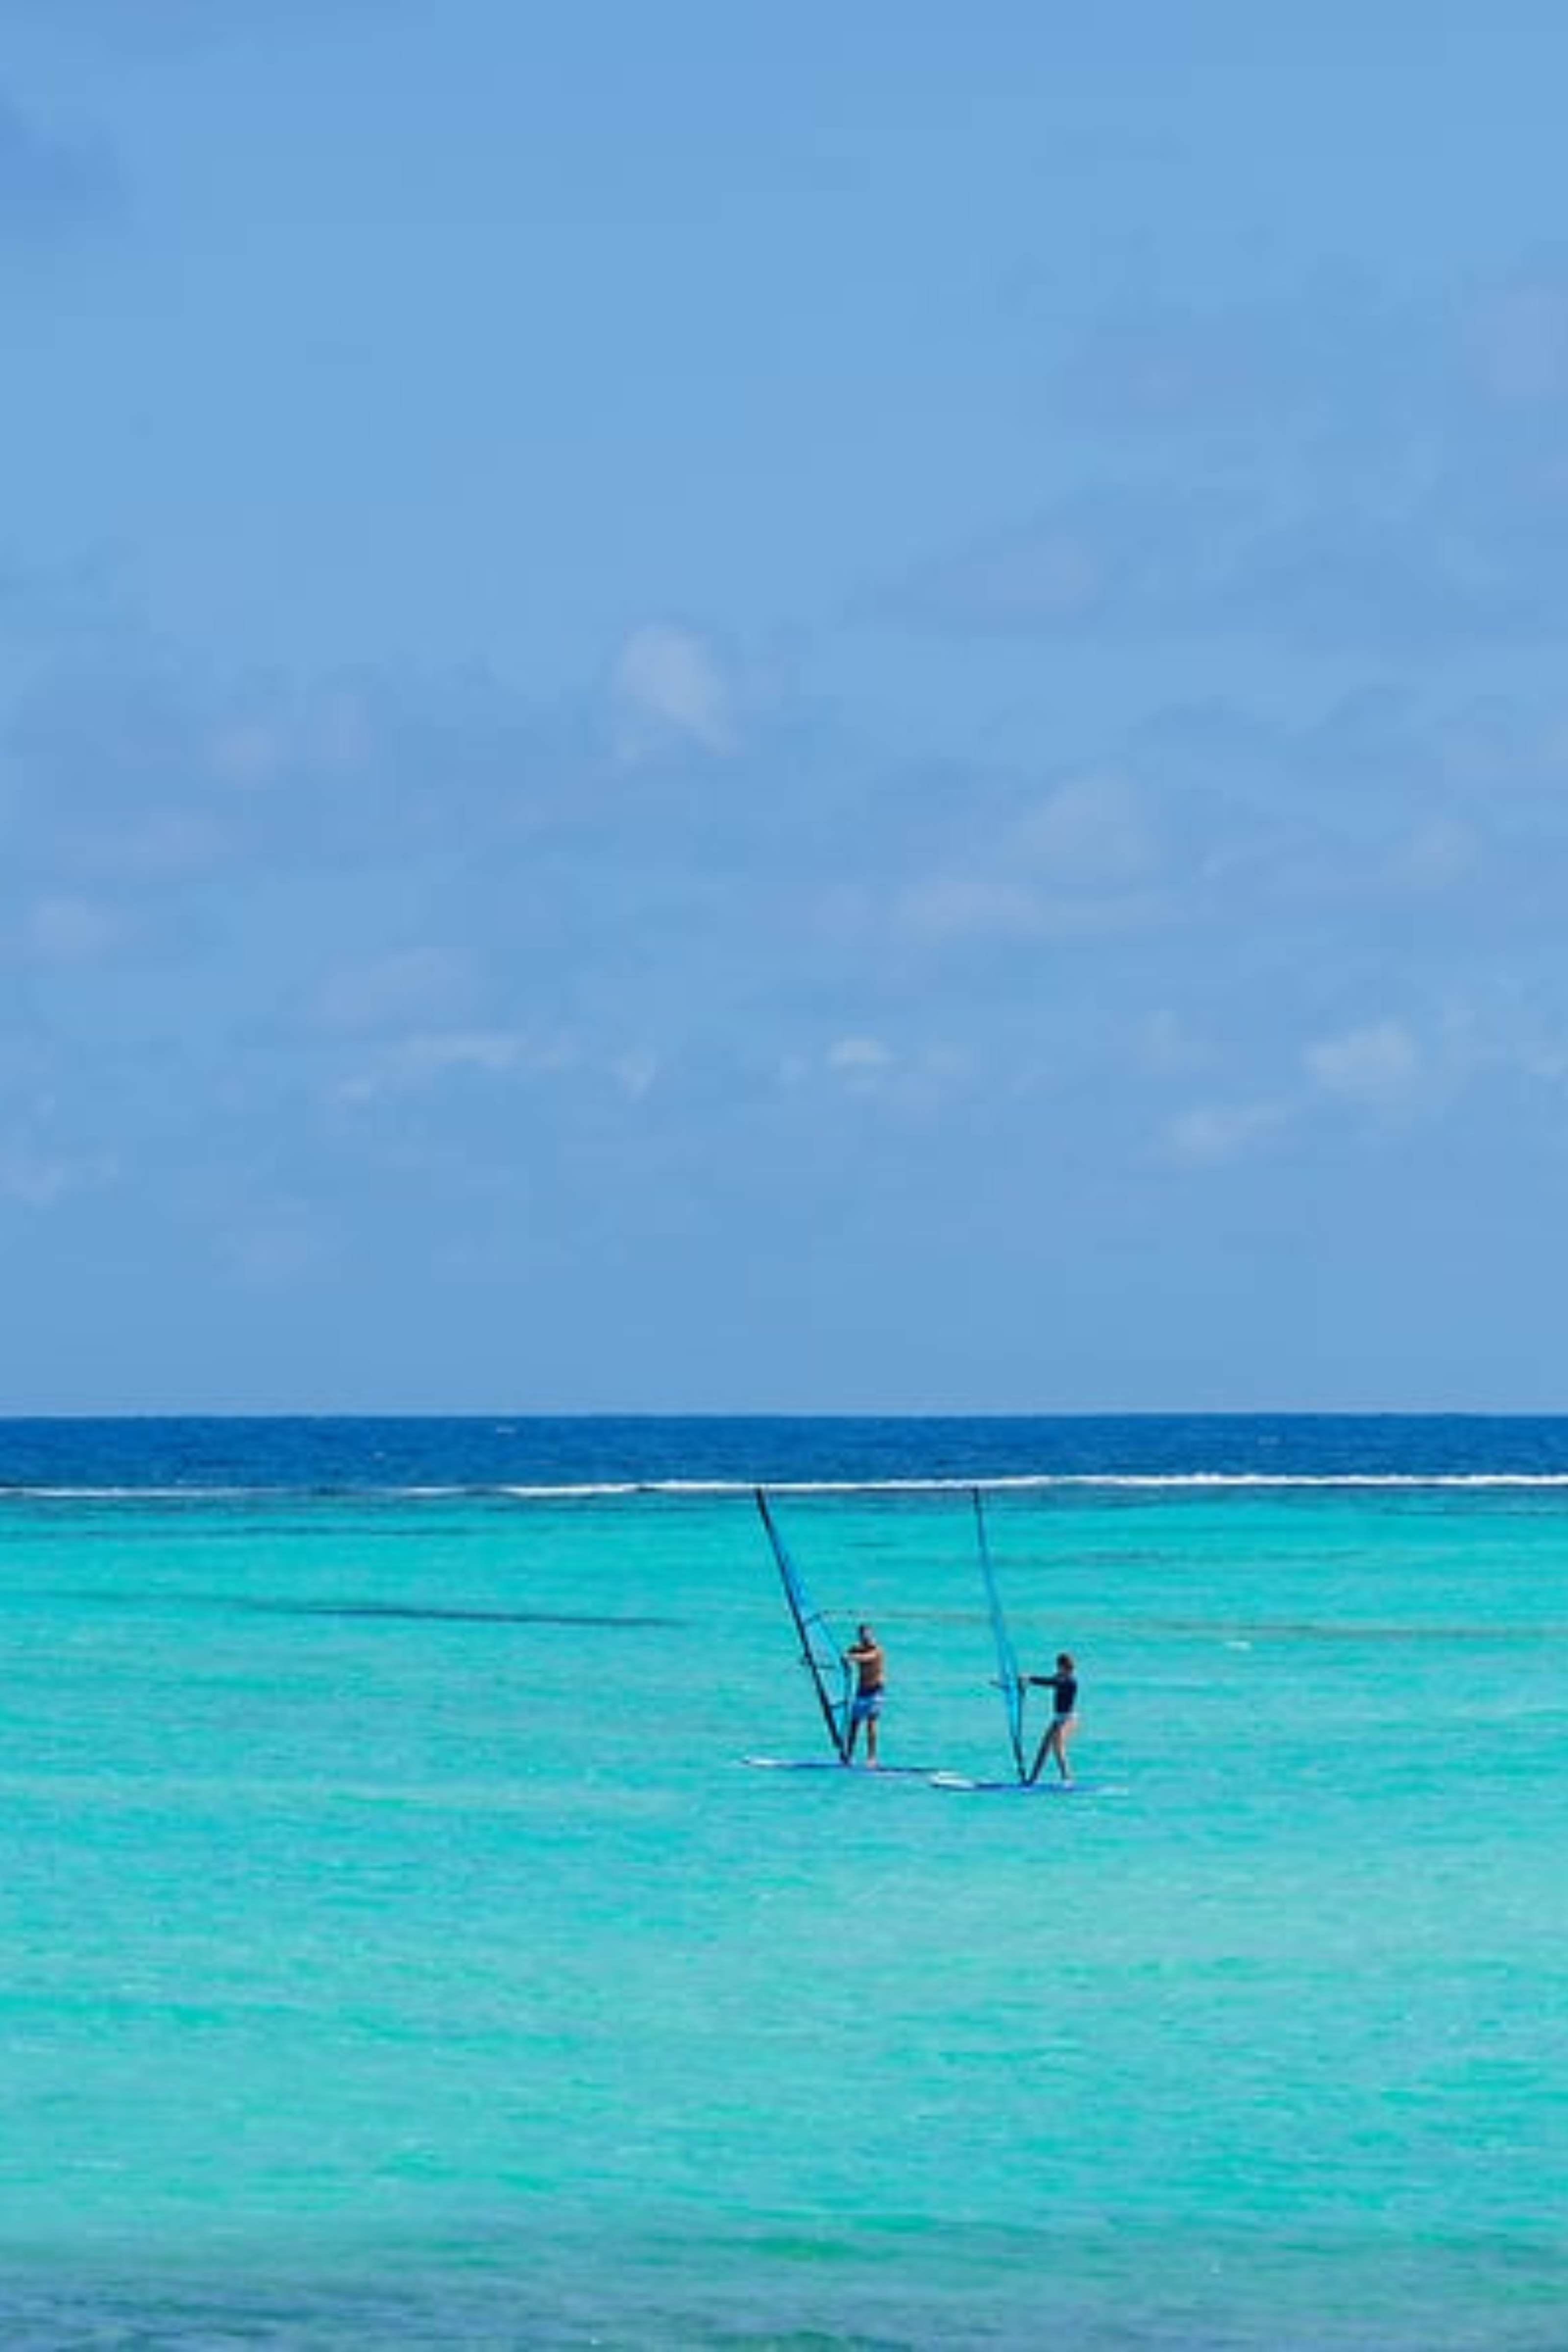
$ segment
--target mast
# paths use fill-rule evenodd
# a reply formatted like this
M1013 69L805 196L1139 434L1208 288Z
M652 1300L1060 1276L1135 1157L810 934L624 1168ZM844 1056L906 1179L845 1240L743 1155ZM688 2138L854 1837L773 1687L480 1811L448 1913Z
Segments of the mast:
M755 1489L756 1504L778 1568L790 1613L801 1643L801 1662L810 1673L826 1728L839 1762L848 1763L849 1672L840 1645L812 1600L780 1535L763 1490ZM833 1694L835 1683L839 1687L837 1698Z
M997 1661L997 1687L1001 1692L1017 1779L1023 1784L1030 1780L1024 1734L1024 1715L1026 1686L1020 1671L1005 1620L991 1558L981 1493L977 1487L972 1490L980 1567L985 1589Z

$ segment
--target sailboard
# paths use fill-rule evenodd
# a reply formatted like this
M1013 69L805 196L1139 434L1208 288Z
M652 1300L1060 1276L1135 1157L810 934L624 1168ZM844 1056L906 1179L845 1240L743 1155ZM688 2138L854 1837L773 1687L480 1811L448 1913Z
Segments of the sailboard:
M740 1759L745 1765L753 1769L793 1773L837 1773L849 1769L847 1760L837 1757L805 1759L795 1759L750 1753ZM916 1780L931 1785L944 1784L943 1777L929 1765L877 1765L852 1771L856 1785L865 1782Z
M950 1771L942 1771L930 1775L930 1786L950 1792L973 1793L1001 1793L1029 1797L1069 1796L1087 1792L1079 1780L1046 1782L1026 1778L1008 1780L983 1780Z
M1066 1781L1058 1780L984 1780L944 1769L928 1775L928 1785L946 1792L1002 1794L1031 1799L1101 1799L1124 1797L1130 1793L1127 1786L1074 1778Z
M755 1501L777 1567L790 1614L800 1643L801 1663L810 1675L822 1718L838 1766L848 1766L853 1675L841 1643L811 1597L782 1537L763 1490L755 1489Z

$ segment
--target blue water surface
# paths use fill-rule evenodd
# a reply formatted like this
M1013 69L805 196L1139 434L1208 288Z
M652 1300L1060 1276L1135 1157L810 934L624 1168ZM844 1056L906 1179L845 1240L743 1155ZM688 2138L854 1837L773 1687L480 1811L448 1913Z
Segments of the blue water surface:
M1560 2347L1568 2340L1568 1947L1563 1894L1568 1423L1140 1418L1127 1421L16 1423L0 1425L0 2343L1031 2346L1067 2330L1080 2347ZM985 1481L991 1543L1016 1647L1031 1664L1070 1645L1084 1682L1078 1790L1035 1797L938 1790L921 1778L755 1769L743 1756L824 1761L825 1739L749 1487L760 1479L827 1616L874 1619L890 1658L887 1759L989 1780L1009 1767L966 1484Z

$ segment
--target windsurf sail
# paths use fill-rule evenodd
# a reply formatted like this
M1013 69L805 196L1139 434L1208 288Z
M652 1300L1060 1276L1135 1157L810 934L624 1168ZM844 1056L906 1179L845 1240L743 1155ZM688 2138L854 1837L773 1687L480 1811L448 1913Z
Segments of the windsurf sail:
M810 1596L783 1539L763 1489L754 1490L756 1504L776 1562L792 1618L801 1643L801 1661L811 1675L823 1719L838 1761L847 1764L852 1671L845 1657L843 1648Z
M1006 1717L1008 1737L1019 1782L1027 1782L1031 1778L1025 1740L1024 1719L1026 1685L1021 1675L1004 1612L990 1552L982 1496L978 1488L972 1490L980 1566L987 1599L997 1664L997 1686L1001 1693Z

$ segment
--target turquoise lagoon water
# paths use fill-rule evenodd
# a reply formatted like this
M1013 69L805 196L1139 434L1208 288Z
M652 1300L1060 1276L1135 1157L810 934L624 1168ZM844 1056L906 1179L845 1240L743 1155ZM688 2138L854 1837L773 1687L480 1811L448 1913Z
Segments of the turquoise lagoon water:
M1070 1645L1083 1675L1079 1793L964 1796L903 1777L752 1770L747 1751L809 1759L826 1744L739 1462L689 1425L535 1448L512 1492L453 1434L409 1465L350 1431L325 1468L276 1432L228 1437L222 1465L132 1431L117 1456L13 1430L2 1495L0 2343L722 2346L1532 2347L1568 2345L1567 1487L1472 1483L1539 1458L1474 1430L1433 1470L1429 1430L1402 1443L1423 1485L1340 1485L1352 1437L1296 1433L1284 1470L1215 1469L1205 1424L1121 1425L1115 1440L883 1423L858 1452L853 1432L742 1433L730 1450L780 1483L778 1517L824 1609L874 1621L890 1656L887 1760L993 1774L1007 1763L964 1474L1040 1479L989 1494L991 1542L1019 1647L1042 1664ZM874 1458L875 1490L811 1491ZM1367 1434L1384 1478L1402 1442Z

